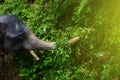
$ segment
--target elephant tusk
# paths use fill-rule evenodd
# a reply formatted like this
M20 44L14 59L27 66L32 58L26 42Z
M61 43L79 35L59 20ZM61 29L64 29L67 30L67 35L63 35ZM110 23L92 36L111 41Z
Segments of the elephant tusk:
M80 38L78 35L78 37L74 37L74 38L69 40L68 43L72 46L81 39Z
M43 50L39 50L39 53L44 53L44 51Z
M35 53L33 50L28 51L30 52L30 53L35 59L36 60L37 60L38 62L39 58Z

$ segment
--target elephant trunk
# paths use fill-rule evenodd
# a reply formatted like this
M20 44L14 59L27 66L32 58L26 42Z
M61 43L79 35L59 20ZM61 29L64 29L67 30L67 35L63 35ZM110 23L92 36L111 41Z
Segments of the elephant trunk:
M23 46L26 50L49 50L54 48L55 46L55 42L49 42L38 39L31 31L28 35L27 39L28 40L24 41Z

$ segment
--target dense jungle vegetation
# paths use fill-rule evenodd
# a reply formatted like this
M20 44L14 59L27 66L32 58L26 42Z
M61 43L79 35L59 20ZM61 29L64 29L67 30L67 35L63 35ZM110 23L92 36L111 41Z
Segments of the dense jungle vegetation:
M120 1L118 0L0 0L0 15L11 14L12 14L16 16L22 20L33 32L37 37L43 40L48 41L56 41L56 47L54 50L46 51L40 54L37 50L36 52L38 56L39 54L40 60L38 61L34 60L34 59L31 55L21 52L10 53L14 60L13 61L14 66L12 70L18 73L19 76L24 80L120 80L120 25L120 7L119 5ZM76 36L80 36L80 40L75 46L71 47L66 43L68 42L66 41Z

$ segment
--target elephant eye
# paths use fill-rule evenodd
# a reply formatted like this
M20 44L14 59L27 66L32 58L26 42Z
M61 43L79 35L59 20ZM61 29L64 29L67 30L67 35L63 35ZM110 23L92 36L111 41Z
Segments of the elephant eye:
M24 33L20 32L17 34L16 33L16 37L22 35Z

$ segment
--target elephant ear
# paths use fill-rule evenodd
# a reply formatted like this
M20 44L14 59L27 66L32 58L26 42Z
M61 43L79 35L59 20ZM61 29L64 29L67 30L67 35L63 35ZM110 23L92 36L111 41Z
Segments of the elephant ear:
M7 26L9 25L5 22L0 22L0 34L3 34L5 37L6 32L8 28Z

